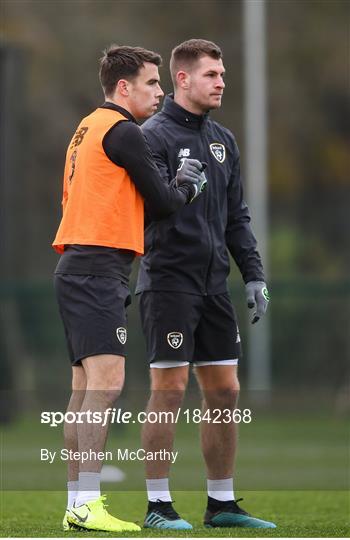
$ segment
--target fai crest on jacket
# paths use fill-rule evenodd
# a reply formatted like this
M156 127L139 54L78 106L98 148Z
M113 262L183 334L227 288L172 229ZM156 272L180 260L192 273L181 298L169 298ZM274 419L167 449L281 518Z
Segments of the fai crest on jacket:
M172 348L177 349L182 345L183 341L183 334L179 332L172 332L167 334L167 340L169 344Z
M215 158L219 163L223 163L226 157L226 152L225 147L223 144L219 143L211 143L210 146L210 150L213 155Z

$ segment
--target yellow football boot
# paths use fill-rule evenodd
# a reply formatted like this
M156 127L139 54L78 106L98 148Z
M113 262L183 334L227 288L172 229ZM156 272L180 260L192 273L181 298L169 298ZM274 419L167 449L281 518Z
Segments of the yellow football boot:
M107 512L105 502L106 496L100 496L97 500L88 502L78 507L73 506L70 510L67 516L67 523L88 530L99 530L108 532L141 531L141 528L137 525L131 522L126 522L114 517Z

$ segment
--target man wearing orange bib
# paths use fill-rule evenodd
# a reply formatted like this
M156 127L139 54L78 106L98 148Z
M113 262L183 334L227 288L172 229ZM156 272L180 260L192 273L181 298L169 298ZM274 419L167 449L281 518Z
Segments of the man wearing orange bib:
M130 301L128 282L133 258L144 253L144 204L153 220L166 217L198 196L207 182L200 161L190 159L184 160L170 185L164 184L136 120L150 117L156 110L163 93L160 87L158 68L162 60L158 54L138 47L113 46L105 51L100 67L100 80L105 96L105 103L81 121L68 147L64 175L63 198L63 216L52 246L61 256L55 271L55 289L66 336L72 367L72 394L68 407L69 412L79 412L82 423L64 425L65 447L78 455L102 455L106 443L108 424L90 422L92 411L101 414L114 404L124 385L125 344L127 340L126 308ZM72 459L68 464L68 503L63 522L64 531L75 528L116 532L141 530L138 525L115 518L107 512L100 490L100 476L103 460L93 459L76 461Z

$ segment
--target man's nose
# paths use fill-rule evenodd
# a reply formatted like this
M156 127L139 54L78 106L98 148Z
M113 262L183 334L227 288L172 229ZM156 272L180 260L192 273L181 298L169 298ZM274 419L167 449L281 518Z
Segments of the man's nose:
M157 97L163 97L164 95L164 93L161 87L159 86L161 85L158 85L157 92Z
M225 88L225 84L224 80L220 77L217 81L216 86L219 88L223 89Z

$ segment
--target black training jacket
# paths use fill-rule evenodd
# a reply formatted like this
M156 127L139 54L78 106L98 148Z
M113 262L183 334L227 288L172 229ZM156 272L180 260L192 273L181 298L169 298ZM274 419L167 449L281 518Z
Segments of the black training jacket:
M249 210L243 198L240 170L239 151L233 135L230 131L211 119L207 114L199 116L188 112L174 102L172 96L167 96L161 111L144 123L142 129L148 141L164 181L169 182L174 178L181 159L186 157L200 160L208 165L205 171L208 181L206 191L200 195L190 204L182 208L168 218L160 221L152 221L147 227L145 233L145 254L141 260L136 293L152 290L176 291L204 295L222 294L228 290L226 280L230 271L229 252L235 261L245 282L265 279L261 259L256 247L256 240L251 230Z

